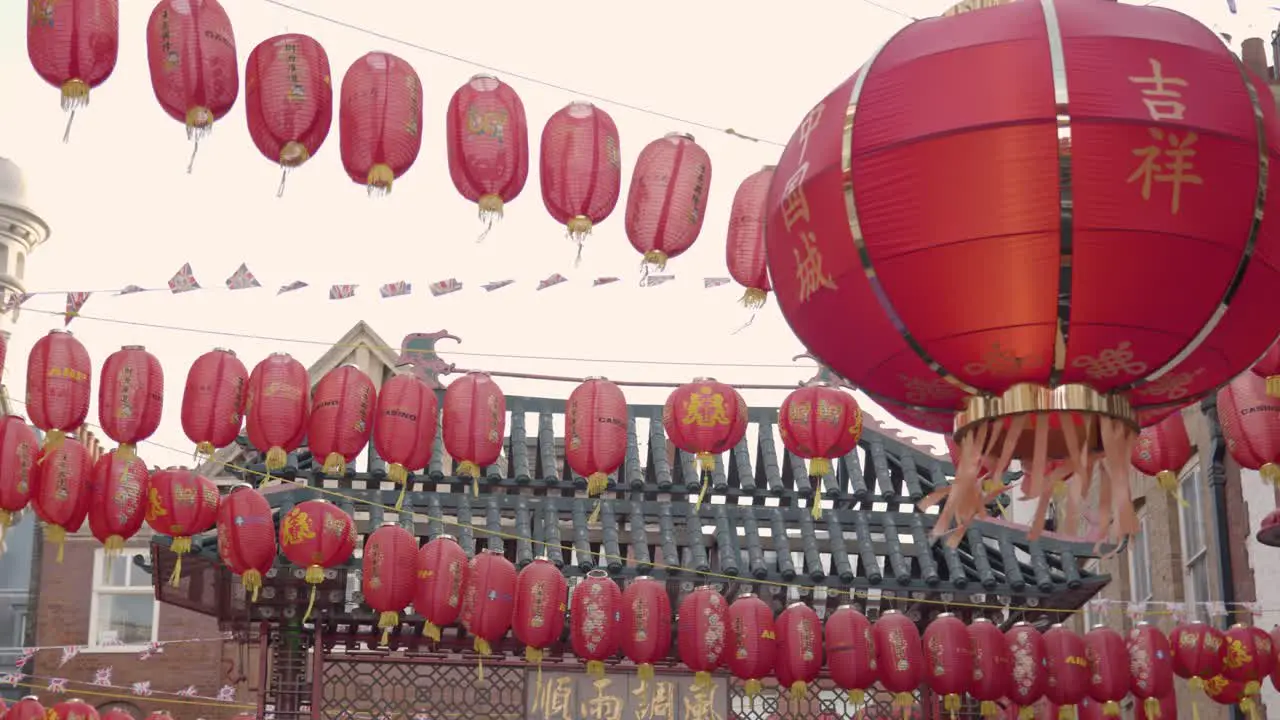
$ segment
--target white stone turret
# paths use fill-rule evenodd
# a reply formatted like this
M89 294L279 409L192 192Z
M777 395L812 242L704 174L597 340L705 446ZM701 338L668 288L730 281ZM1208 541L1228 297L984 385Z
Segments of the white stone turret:
M48 224L27 205L25 176L17 164L0 156L0 292L5 300L12 294L27 291L23 282L27 257L38 246L48 239L50 232ZM18 318L16 312L0 320L0 330Z

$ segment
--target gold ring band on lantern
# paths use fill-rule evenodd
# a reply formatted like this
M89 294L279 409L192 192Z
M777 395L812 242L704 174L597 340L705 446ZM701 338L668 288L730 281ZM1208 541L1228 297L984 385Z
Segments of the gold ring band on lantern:
M598 569L594 569L587 572L586 577L590 578L603 579L609 579L609 574L604 570Z
M1137 429L1137 416L1125 396L1100 392L1083 384L1071 384L1050 388L1029 383L1021 383L1010 388L999 396L977 395L967 398L965 408L955 416L955 434L957 438L961 437L974 425L996 419L1025 414L1072 412L1110 417L1128 423Z

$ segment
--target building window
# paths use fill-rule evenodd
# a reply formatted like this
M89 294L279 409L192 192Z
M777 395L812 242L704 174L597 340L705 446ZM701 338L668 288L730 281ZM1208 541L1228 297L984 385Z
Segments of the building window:
M109 560L102 548L95 552L93 593L91 599L88 645L95 650L135 650L157 639L159 605L155 600L151 577L134 563L134 557L147 557L146 550L127 550L122 554Z
M1152 598L1152 583L1150 569L1150 559L1147 518L1143 516L1140 521L1139 531L1131 540L1129 548L1130 581L1131 599L1136 602L1149 602Z
M1184 597L1190 618L1208 622L1210 618L1205 603L1212 601L1204 523L1204 504L1206 495L1198 465L1185 472L1180 480L1180 493L1184 502L1181 507L1180 524L1182 548L1182 556L1184 560Z

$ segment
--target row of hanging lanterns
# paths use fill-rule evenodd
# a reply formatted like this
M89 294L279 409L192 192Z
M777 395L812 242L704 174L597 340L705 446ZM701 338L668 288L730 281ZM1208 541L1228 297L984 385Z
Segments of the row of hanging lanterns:
M18 700L6 708L4 701L0 699L0 714L7 720L137 720L134 715L122 707L109 704L100 710L92 704L77 698L61 700L46 709L37 696L29 695ZM173 720L173 716L166 710L156 710L147 715L145 720ZM256 720L256 714L243 712L232 716L232 720Z

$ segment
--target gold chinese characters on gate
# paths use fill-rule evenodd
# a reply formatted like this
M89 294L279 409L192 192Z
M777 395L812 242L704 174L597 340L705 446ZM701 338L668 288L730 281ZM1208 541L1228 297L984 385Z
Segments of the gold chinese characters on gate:
M791 232L799 225L797 234L802 247L793 249L796 262L796 278L799 285L798 294L800 303L806 302L821 289L836 290L837 286L832 276L825 271L816 233L809 228L810 210L803 186L810 166L806 157L811 134L817 127L822 117L825 105L819 104L806 116L799 129L800 147L799 162L795 171L787 180L780 200L783 223L787 231Z
M1180 213L1183 185L1203 186L1204 182L1202 177L1195 173L1196 144L1199 138L1196 132L1189 130L1178 132L1166 128L1150 127L1148 133L1151 143L1145 146L1132 149L1132 154L1141 161L1126 179L1128 184L1137 184L1143 201L1149 201L1155 185L1168 185L1170 196L1170 212L1174 215ZM1180 88L1187 88L1190 84L1183 78L1166 75L1161 60L1149 57L1150 75L1128 76L1129 82L1142 87L1141 98L1150 118L1156 122L1185 121L1186 108Z
M530 685L528 717L534 720L726 720L728 711L726 680L721 679L708 686L696 686L692 676L660 676L647 682L630 673L599 678L577 673L543 673L541 680L535 680L536 675L531 671L527 677Z

